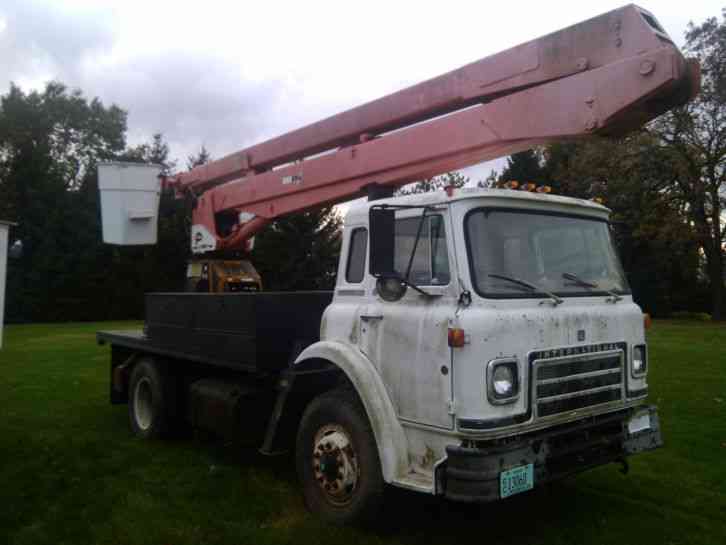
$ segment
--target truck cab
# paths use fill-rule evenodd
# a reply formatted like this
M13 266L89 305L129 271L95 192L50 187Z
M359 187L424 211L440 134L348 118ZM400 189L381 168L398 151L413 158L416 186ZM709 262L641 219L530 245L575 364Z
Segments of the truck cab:
M400 485L466 500L497 499L567 473L608 461L623 460L635 436L639 448L661 444L655 408L640 408L647 395L647 354L643 312L634 302L610 235L608 208L594 202L533 192L498 189L457 189L369 202L351 207L345 219L344 238L334 297L322 318L321 341L344 344L367 360L380 377L405 439L409 467L394 479ZM516 469L505 484L502 469ZM570 452L557 451L565 439Z

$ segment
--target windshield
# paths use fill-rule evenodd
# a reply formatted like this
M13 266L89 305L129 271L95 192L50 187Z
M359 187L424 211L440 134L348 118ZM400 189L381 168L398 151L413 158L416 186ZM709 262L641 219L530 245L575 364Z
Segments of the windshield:
M612 242L608 225L605 221L590 218L507 210L477 209L468 214L465 223L470 264L475 290L484 297L547 297L526 287L500 277L505 276L520 280L561 296L615 293L622 294L630 292Z

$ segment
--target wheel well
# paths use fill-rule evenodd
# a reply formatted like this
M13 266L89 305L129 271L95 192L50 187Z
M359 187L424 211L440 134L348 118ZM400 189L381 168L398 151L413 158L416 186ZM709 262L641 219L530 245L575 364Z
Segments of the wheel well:
M129 382L132 369L134 365L142 355L134 350L120 346L112 345L111 350L110 381L110 399L112 404L124 404L128 402L129 392Z
M294 447L295 436L303 414L308 404L315 398L324 393L334 389L343 388L349 389L352 395L361 401L352 383L341 369L326 359L312 358L298 364L292 369L286 372L282 382L289 381L287 393L283 401L284 405L274 411L269 424L266 441L262 451L268 453L290 450ZM278 395L285 395L285 384Z

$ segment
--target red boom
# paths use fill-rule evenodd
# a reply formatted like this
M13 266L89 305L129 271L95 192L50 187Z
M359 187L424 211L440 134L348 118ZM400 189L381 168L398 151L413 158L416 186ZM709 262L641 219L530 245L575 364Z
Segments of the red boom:
M397 186L558 139L594 134L621 134L692 98L699 86L698 65L686 61L650 14L630 5L473 63L457 70L233 154L165 181L179 193L192 192L199 195L194 213L195 234L192 244L195 251L244 248L245 242L271 220L281 215L344 201L362 195L370 184ZM220 237L215 219L220 212L245 212L248 219ZM304 159L310 155L332 150L329 154Z

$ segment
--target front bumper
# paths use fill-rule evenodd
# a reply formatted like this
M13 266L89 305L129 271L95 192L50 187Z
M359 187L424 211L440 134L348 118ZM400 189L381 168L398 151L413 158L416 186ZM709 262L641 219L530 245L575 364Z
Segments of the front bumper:
M437 484L447 498L459 501L486 502L500 499L500 473L508 469L529 464L534 464L534 487L601 465L613 462L624 462L626 456L658 448L663 445L656 406L628 409L497 441L470 442L463 446L447 446L447 460L439 469Z

